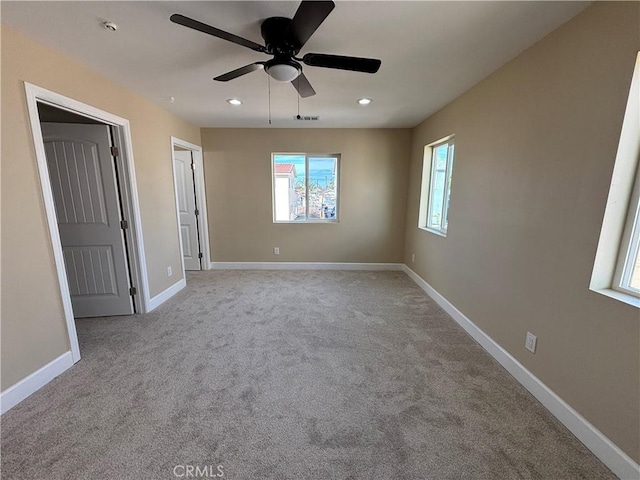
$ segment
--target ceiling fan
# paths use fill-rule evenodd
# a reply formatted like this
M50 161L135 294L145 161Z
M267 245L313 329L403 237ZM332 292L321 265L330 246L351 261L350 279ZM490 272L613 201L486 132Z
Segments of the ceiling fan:
M271 60L252 63L216 77L213 80L225 82L257 70L264 69L268 75L276 81L292 83L301 97L309 97L316 93L303 72L301 62L309 66L373 73L377 72L381 64L381 60L376 59L315 53L307 53L301 59L296 56L311 36L335 7L334 1L306 1L301 2L293 18L269 17L261 23L261 34L265 42L265 46L178 14L174 14L169 18L173 22L251 49L255 51L274 56Z

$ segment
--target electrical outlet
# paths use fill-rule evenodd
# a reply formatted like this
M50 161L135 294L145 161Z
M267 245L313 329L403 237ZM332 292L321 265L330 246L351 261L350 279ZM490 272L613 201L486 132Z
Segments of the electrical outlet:
M280 254L280 250L279 247L274 247L273 251L274 255L278 255Z
M411 261L412 263L415 262L415 253L412 253L411 256Z
M535 353L536 349L537 341L537 337L533 334L527 331L525 343L525 348L532 352L533 353Z
M173 267L169 266L167 268L167 275L168 277L172 276L172 268Z

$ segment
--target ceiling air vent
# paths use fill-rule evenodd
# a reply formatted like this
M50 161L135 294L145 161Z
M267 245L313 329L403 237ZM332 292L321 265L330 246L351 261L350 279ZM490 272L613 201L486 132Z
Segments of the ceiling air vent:
M298 115L293 117L295 120L304 121L317 121L319 120L319 116L318 115L314 116L304 116Z

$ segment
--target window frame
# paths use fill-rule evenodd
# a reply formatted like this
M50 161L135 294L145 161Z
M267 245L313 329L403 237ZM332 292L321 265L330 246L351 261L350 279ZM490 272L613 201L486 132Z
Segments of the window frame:
M419 213L418 228L443 237L447 237L448 227L448 215L450 207L451 193L451 185L454 161L455 161L455 135L450 135L423 147L424 151ZM435 172L436 163L434 158L437 148L443 145L447 145L447 156L445 170L445 180L443 189L442 208L442 219L440 227L434 226L430 223L432 217L434 192Z
M340 184L341 154L337 153L317 153L295 152L272 152L271 157L271 173L272 195L272 222L275 224L322 224L339 223L340 201L341 194L340 191ZM305 156L305 220L276 220L276 189L275 156ZM312 158L327 158L336 159L335 184L336 197L335 214L335 218L327 219L323 219L309 218L309 160Z

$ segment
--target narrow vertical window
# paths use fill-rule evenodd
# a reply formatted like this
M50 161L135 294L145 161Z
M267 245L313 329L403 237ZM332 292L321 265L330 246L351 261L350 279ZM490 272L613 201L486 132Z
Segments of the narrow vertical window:
M448 214L451 192L451 186L455 146L453 137L448 138L425 147L425 154L423 166L423 178L420 204L419 227L444 236L447 232L448 226Z

